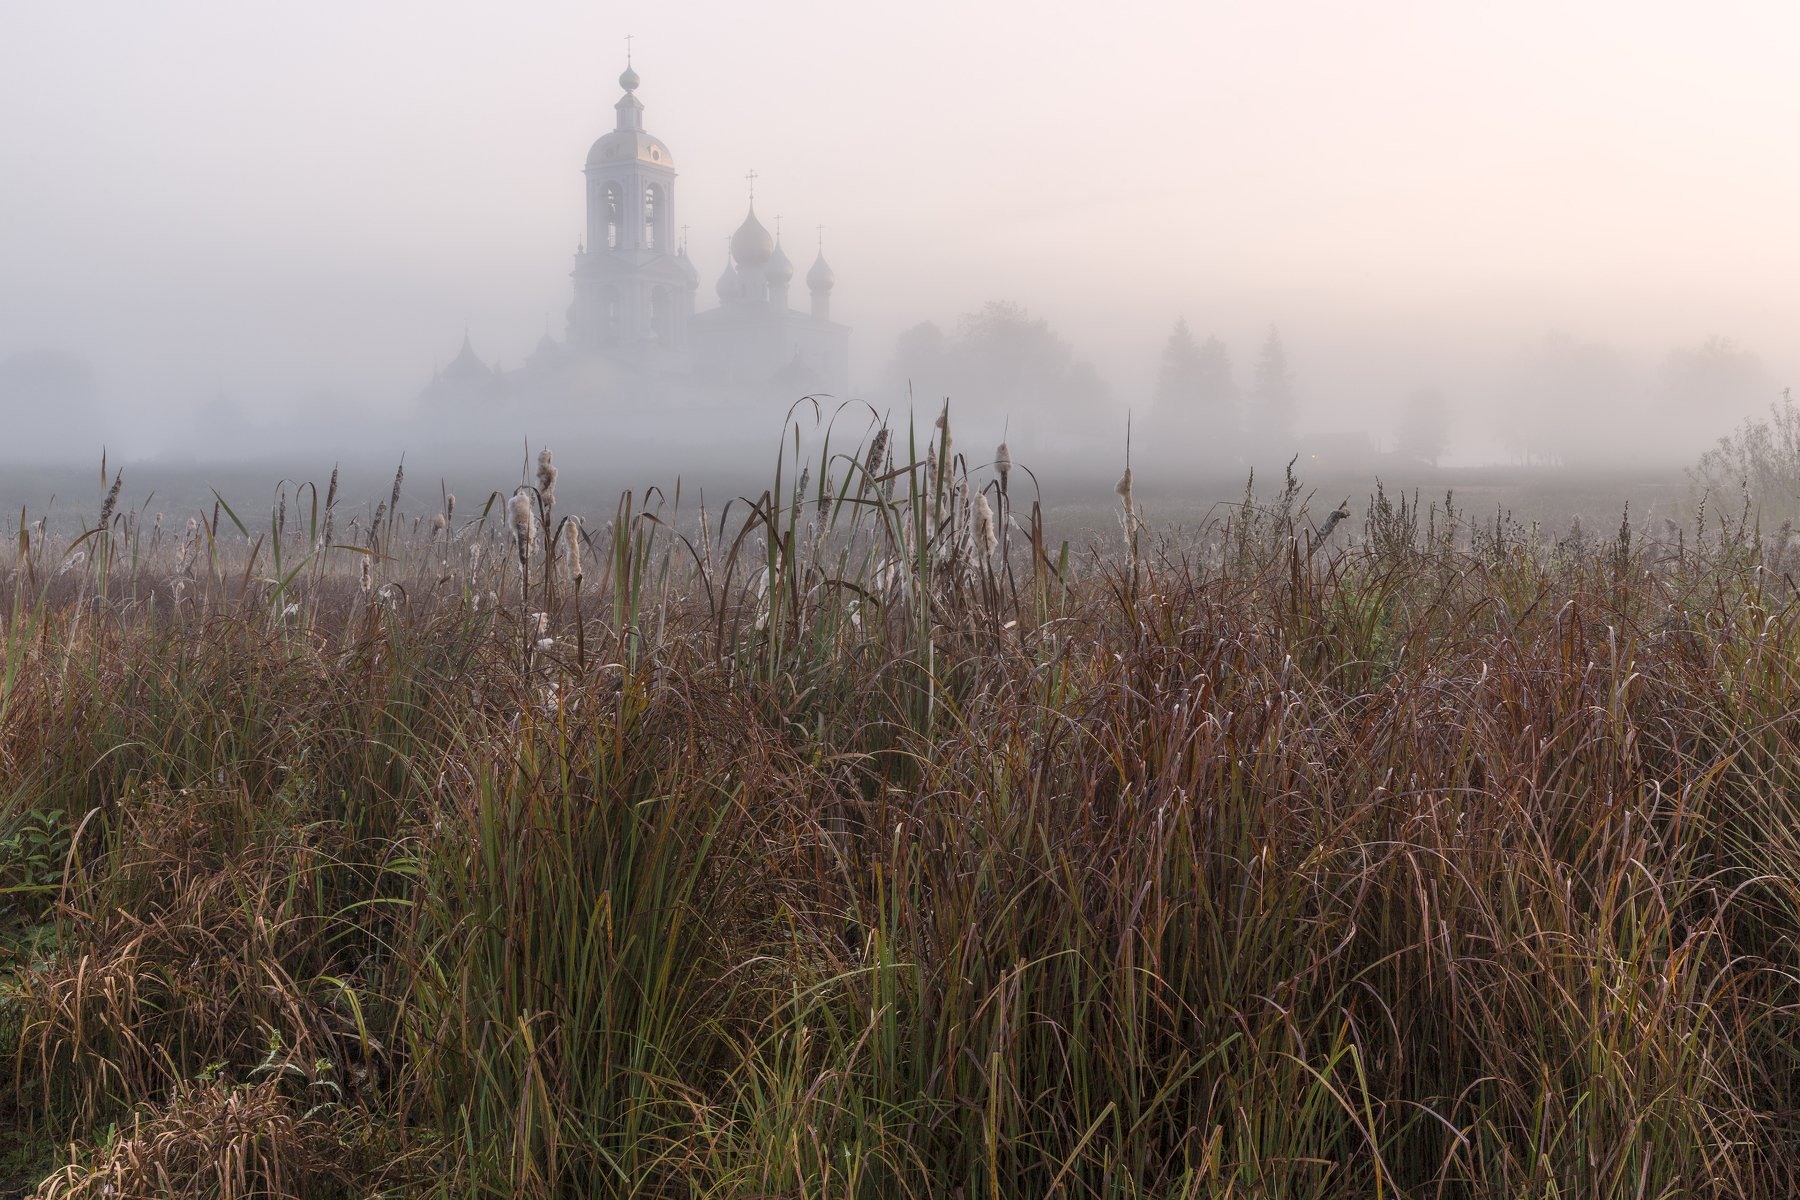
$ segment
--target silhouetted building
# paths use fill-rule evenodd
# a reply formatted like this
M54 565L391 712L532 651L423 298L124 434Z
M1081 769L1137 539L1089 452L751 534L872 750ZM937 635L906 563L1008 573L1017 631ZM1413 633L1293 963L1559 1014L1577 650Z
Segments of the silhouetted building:
M422 398L429 408L532 402L606 407L609 398L641 405L722 407L766 399L789 403L806 393L846 396L850 329L830 319L835 275L819 251L804 280L811 302L802 310L789 300L795 271L778 235L771 235L755 215L753 189L748 214L729 241L728 259L716 285L717 307L696 312L699 276L684 237L676 241L677 175L668 145L645 130L638 75L629 65L621 77L615 127L593 143L585 162L586 236L575 255L566 336L561 344L547 334L520 368L506 372L479 362L466 336L459 356L433 379Z

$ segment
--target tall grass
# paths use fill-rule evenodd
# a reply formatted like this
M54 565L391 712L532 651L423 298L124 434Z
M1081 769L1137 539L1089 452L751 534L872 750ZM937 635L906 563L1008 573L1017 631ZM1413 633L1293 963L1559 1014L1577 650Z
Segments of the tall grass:
M1192 531L1161 530L1133 501L1123 544L1052 545L1024 466L972 464L940 423L845 437L846 411L811 441L784 436L769 490L713 511L652 490L570 525L541 476L459 520L449 499L409 516L400 482L373 516L340 512L335 489L283 489L256 533L223 498L184 534L117 512L60 540L24 520L6 577L0 715L6 1172L45 1196L1236 1197L1789 1196L1800 1179L1794 1072L1800 846L1794 816L1800 610L1749 524L1697 525L1691 537L1557 537L1382 493L1316 518L1296 481Z

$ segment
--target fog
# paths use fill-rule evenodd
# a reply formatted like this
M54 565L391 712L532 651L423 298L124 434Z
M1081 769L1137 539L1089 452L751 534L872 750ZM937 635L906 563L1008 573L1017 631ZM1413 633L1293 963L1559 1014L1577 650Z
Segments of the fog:
M303 451L329 461L416 443L616 431L639 459L672 468L738 448L718 427L612 397L553 422L488 411L479 430L419 398L467 338L484 364L518 368L545 336L566 337L571 255L587 233L582 167L593 141L613 127L630 33L644 128L670 148L704 310L756 173L755 207L804 275L821 242L836 276L831 318L850 327L847 394L898 411L910 392L928 420L945 395L988 436L1032 437L1045 456L1123 452L1126 421L1171 463L1196 444L1235 464L1310 448L1467 465L1500 462L1682 463L1779 396L1796 366L1800 94L1790 72L1800 10L1766 3L1233 3L1090 6L1013 2L908 5L495 3L268 6L96 2L5 6L0 32L0 452L5 460L196 459ZM1229 375L1232 439L1212 436L1205 411L1156 412L1177 320ZM1272 340L1279 340L1289 416L1266 420L1257 379ZM782 404L752 413L776 443Z

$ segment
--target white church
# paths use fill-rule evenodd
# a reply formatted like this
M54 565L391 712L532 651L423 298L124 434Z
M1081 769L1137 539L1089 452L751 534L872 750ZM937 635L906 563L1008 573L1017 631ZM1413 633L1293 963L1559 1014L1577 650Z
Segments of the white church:
M558 342L548 334L518 369L483 363L466 334L460 354L426 386L420 401L425 413L467 411L474 406L551 405L570 413L624 405L728 410L791 403L805 395L848 397L849 328L830 319L835 278L820 249L803 281L808 295L804 308L794 302L795 269L782 244L756 217L752 190L749 214L730 239L728 261L716 284L717 306L698 310L699 276L684 241L676 241L676 171L668 145L645 130L639 75L629 65L621 76L615 126L593 143L585 162L586 238L575 254L565 340Z

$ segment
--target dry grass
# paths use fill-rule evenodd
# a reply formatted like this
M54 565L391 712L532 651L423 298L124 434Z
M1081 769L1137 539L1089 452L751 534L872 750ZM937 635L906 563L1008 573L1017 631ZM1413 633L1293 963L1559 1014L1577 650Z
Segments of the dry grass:
M1129 550L1051 546L1014 466L1009 486L964 462L940 426L934 445L822 447L796 487L792 443L767 494L696 519L654 494L566 525L535 488L497 490L477 514L340 513L310 490L282 496L256 534L224 505L175 538L127 512L81 538L82 563L28 528L8 586L0 740L7 946L0 1024L11 1042L9 1171L51 1195L855 1196L859 1197L1790 1196L1800 1178L1794 1063L1800 847L1794 816L1800 610L1749 523L1559 539L1381 495L1322 534L1297 485L1182 534L1130 513ZM1001 527L992 555L978 497Z

